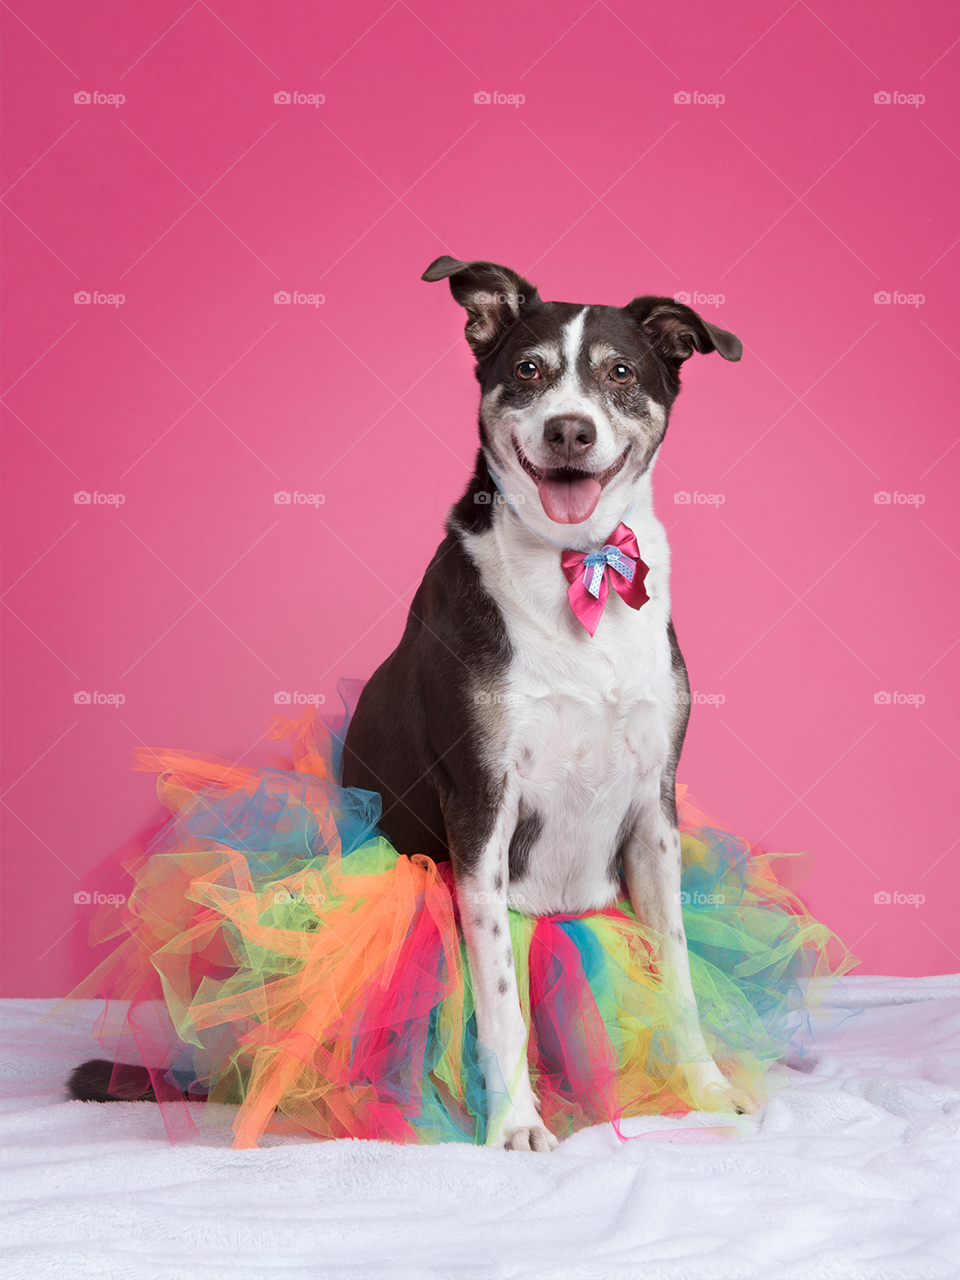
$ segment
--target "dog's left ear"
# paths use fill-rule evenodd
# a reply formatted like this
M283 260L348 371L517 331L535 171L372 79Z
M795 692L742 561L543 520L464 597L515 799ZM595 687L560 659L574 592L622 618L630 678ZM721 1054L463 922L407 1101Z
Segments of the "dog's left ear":
M679 364L689 358L695 351L704 354L716 351L727 361L739 361L742 356L742 344L735 335L707 322L687 305L666 297L644 296L635 299L623 308L641 329L657 353L666 359Z
M540 300L536 288L510 268L485 261L464 262L446 255L434 261L423 274L422 279L432 283L449 277L451 291L456 301L467 310L466 338L478 360L488 354L505 331L520 319L522 309Z

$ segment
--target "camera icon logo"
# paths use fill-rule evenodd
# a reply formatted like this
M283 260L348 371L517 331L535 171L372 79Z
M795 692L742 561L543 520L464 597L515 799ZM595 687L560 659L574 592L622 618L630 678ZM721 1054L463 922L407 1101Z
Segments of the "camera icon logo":
M281 491L274 494L274 503L280 505L287 505L291 504L291 494L285 491Z
M91 93L87 91L79 91L74 94L73 99L74 103L77 104L86 105L91 103L92 99Z
M890 693L885 691L879 691L874 694L874 703L878 705L887 705L891 703L892 699Z
M880 905L887 905L891 903L891 894L886 891L879 891L874 894L874 903Z
M679 291L673 295L675 301L680 303L689 305L691 301L691 294L687 291Z
M686 105L690 104L692 100L691 92L687 91L679 91L674 94L673 98L674 104Z
M290 304L292 300L291 295L288 291L281 290L275 293L273 299L275 304Z
M892 300L890 292L886 291L879 291L874 294L874 304L890 304Z
M290 104L292 100L291 93L287 91L279 91L274 94L274 103L283 105Z
M891 494L886 491L879 491L874 494L874 503L880 505L886 505L891 503Z
M74 703L78 705L87 705L91 703L92 699L90 693L85 691L79 691L74 694Z
M889 105L892 100L891 93L887 91L880 91L875 93L873 99L875 104L884 105Z
M674 500L675 504L687 505L691 503L691 496L689 492L685 491L679 491L674 494Z
M90 304L92 300L90 292L86 291L78 291L73 296L74 304Z
M279 691L274 694L274 703L277 705L287 705L291 703L291 696L289 692L283 691Z
M86 891L79 891L74 893L74 903L78 905L86 905L92 903L92 896L90 892Z
M489 105L492 101L492 97L490 93L486 91L481 91L474 94L474 103L480 105Z
M274 892L273 899L275 904L287 904L294 900L288 891L280 889Z
M86 505L91 503L91 494L86 491L79 491L74 494L73 500L76 505Z
M682 905L686 905L690 904L691 898L689 891L680 891L674 895L674 901Z

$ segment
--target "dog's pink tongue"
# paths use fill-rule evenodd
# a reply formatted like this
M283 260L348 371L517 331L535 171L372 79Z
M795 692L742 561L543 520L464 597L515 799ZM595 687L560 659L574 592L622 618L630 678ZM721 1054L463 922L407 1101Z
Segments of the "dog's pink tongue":
M539 499L548 518L557 523L573 524L583 522L591 516L599 500L601 489L600 482L590 476L579 479L555 479L548 476L539 481L538 487Z

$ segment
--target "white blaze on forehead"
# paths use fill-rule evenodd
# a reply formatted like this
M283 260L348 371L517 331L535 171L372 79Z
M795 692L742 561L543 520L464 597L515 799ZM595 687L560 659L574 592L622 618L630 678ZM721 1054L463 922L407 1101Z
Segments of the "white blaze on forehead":
M585 306L573 319L567 322L564 326L561 338L562 350L566 366L564 382L576 384L577 377L576 370L578 358L583 339L583 332L586 314L589 308Z
M599 407L592 397L585 396L578 372L578 361L583 343L584 326L588 307L584 307L579 313L563 325L560 336L560 343L564 367L563 375L541 402L542 411L545 416L567 413L577 413L595 417Z

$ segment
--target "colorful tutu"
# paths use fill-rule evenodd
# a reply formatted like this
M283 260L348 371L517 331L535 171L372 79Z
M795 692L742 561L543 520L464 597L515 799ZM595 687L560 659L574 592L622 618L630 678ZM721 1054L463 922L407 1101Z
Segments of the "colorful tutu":
M476 1033L470 972L461 935L451 867L423 856L401 857L378 832L379 796L340 787L337 777L343 725L328 727L311 711L299 722L276 717L268 736L293 741L293 757L279 768L247 769L213 757L170 751L138 751L135 767L160 772L158 796L174 816L127 865L135 885L122 909L101 907L91 926L92 943L122 936L121 943L69 997L106 1000L95 1031L119 1062L143 1060L173 1137L193 1128L184 1094L216 1104L207 1114L233 1124L236 1147L253 1147L267 1130L409 1142L484 1142L488 1117L507 1105L511 1081L497 1082ZM532 918L509 912L532 1081L548 1126L561 1138L584 1126L646 1113L684 1113L694 1108L680 1065L690 1054L678 1037L683 1013L658 967L659 937L636 919L625 893L613 908L587 915ZM683 859L683 912L700 1020L709 1052L732 1082L762 1095L764 1073L803 1029L823 986L857 961L777 878L790 855L766 855L719 827L678 787Z

